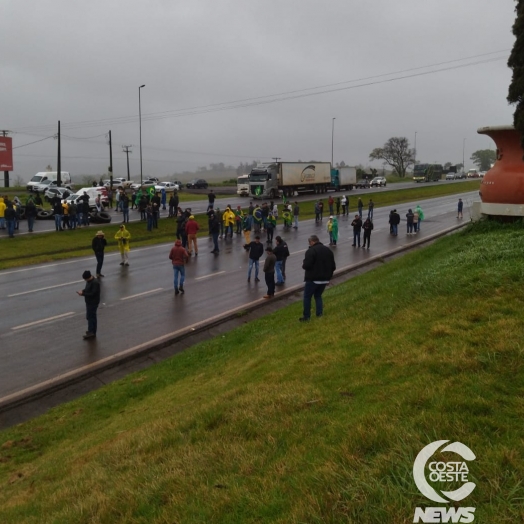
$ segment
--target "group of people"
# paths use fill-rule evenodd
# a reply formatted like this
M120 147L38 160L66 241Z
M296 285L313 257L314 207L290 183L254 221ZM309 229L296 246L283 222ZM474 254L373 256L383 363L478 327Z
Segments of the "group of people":
M19 229L19 224L21 216L21 201L15 196L12 202L7 195L5 196L0 196L0 230L7 230L9 238L14 238L14 232ZM34 215L36 218L36 206ZM32 226L30 230L32 231Z

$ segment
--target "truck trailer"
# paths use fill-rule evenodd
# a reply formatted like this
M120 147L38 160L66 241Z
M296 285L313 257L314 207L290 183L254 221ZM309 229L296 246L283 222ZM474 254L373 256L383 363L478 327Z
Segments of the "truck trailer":
M331 168L331 181L329 189L339 191L352 190L356 183L357 182L356 177L357 176L355 167L346 166L339 168Z
M331 185L331 162L274 162L258 164L249 174L249 183L250 195L254 198L262 198L275 199L281 194L286 197L292 197L295 192L300 193L304 192L325 193Z

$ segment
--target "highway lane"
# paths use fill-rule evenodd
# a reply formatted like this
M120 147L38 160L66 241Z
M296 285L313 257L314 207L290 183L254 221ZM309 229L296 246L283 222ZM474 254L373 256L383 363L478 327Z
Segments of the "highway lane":
M321 195L306 194L295 197L291 200L300 202L305 201L310 201L316 198L322 198L325 202L330 195L336 197L345 194L350 197L350 207L354 210L359 195L380 192L384 192L419 187L419 184L410 181L390 184L384 188L357 189L347 192L331 192ZM250 200L245 197L240 197L235 194L223 198L218 194L217 205L223 210L228 203L234 207L240 205L244 208L248 206ZM184 209L189 208L194 212L198 214L206 212L207 208L207 200L193 200L195 201L181 202L180 206ZM51 232L55 232L54 220L35 220L34 233ZM114 209L105 210L110 213L112 217L112 223L121 221L121 213L117 213ZM32 234L27 232L27 228L26 221L21 221L20 230L15 232L16 235L23 235ZM463 180L445 181L427 183L422 186L430 186L438 184L451 184L463 182ZM134 210L130 210L130 222L136 222L140 220L140 215L138 211ZM0 233L0 239L7 236L7 232L3 229ZM167 216L167 211L161 211L161 218ZM206 195L208 190L203 190L199 192ZM92 228L98 227L95 223Z
M81 337L86 329L84 300L74 292L83 288L82 272L89 268L94 274L95 258L87 257L42 265L1 271L0 276L4 308L0 320L0 397L7 395L127 349L144 343L242 305L261 299L266 291L262 271L260 283L246 283L247 256L242 248L243 235L235 236L232 240L220 241L221 254L217 256L210 254L211 244L207 238L199 239L200 253L191 259L186 271L186 295L175 296L173 290L173 273L168 254L172 243L134 249L131 242L130 267L119 266L119 254L106 254L102 283L102 303L99 309L99 332L96 341L83 341ZM394 238L389 235L388 217L390 208L375 210L375 226L369 251L352 248L351 217L339 219L340 240L334 254L339 268L415 241L417 236L405 236L405 221L401 223L399 236ZM287 285L299 284L303 278L301 266L309 235L314 232L326 243L328 238L325 219L320 226L310 220L301 222L298 230L292 230L283 235L287 241L292 255L288 260ZM431 234L455 224L457 195L423 201L426 218L422 225L422 236ZM476 191L461 195L466 204L464 220L468 220L467 206L476 196ZM397 206L403 220L408 207L414 207L418 202ZM278 226L276 234L282 234L282 226Z

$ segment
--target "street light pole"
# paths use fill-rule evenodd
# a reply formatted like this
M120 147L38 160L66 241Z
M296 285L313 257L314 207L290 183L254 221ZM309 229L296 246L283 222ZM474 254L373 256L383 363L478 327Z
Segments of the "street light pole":
M141 186L143 181L142 160L142 144L141 123L141 95L140 91L144 86L145 88L145 84L140 86L139 87L139 129L140 151L140 180Z
M463 141L463 163L462 171L465 172L465 146L466 138L464 138Z
M334 123L336 118L334 116L332 119L332 147L331 164L333 168L333 163L334 155L333 157L334 147Z
M414 165L416 165L417 147L417 131L415 131L414 149Z

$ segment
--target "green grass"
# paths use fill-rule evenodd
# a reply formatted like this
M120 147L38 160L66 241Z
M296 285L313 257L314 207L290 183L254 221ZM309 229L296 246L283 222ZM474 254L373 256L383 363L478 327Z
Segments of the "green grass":
M0 522L5 523L259 523L412 523L415 506L435 506L418 493L412 478L413 460L422 447L437 439L459 440L469 446L478 458L470 464L471 478L478 486L462 505L477 507L475 522L512 523L523 521L524 442L522 436L524 397L523 238L523 224L505 225L482 222L326 291L324 317L305 325L297 323L302 304L297 303L188 350L171 359L50 411L44 416L0 433Z
M101 229L105 232L108 245L107 252L115 251L118 247L113 239L119 224L110 224L72 231L57 232L18 236L14 239L0 238L0 270L30 264L42 263L91 254L91 241L97 230ZM478 187L479 181L445 185L425 186L416 184L414 188L393 191L358 193L366 206L369 198L373 198L376 207L399 205L404 202L421 201L425 199L470 191ZM132 236L131 248L171 241L175 240L176 224L173 219L161 218L159 222L159 228L151 233L147 233L145 223L131 223L127 226ZM314 200L300 203L300 220L314 217ZM207 218L203 215L195 215L201 228L200 235L207 235ZM355 211L357 204L357 197L350 194L350 208ZM327 197L322 195L324 201L327 215ZM222 201L219 205L222 211L226 208ZM23 220L21 225L22 231L27 227ZM248 200L243 210L247 211Z

